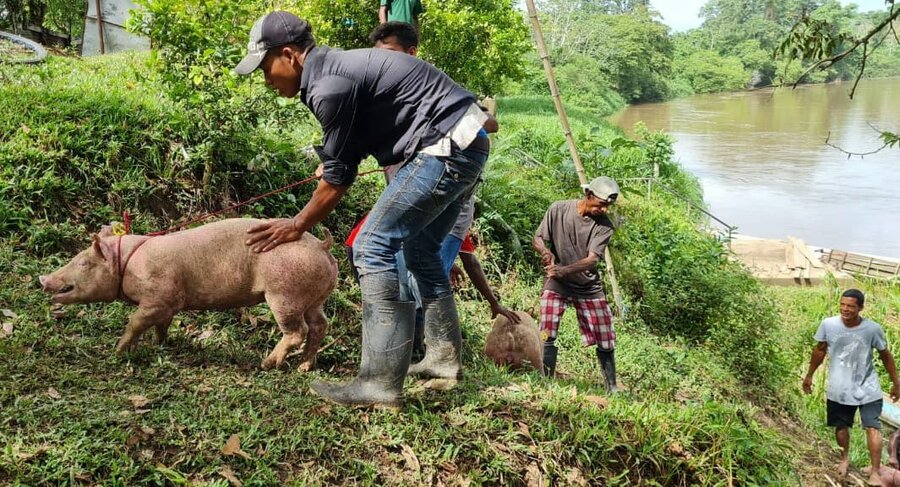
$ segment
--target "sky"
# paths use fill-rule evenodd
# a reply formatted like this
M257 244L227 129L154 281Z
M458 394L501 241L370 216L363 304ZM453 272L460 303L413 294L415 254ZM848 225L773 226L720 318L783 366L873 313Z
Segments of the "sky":
M702 22L698 15L701 6L706 3L706 0L651 0L651 4L663 17L663 21L672 28L672 30L678 32L687 30L691 28L698 27ZM885 0L841 0L842 4L854 3L858 5L860 11L885 10Z

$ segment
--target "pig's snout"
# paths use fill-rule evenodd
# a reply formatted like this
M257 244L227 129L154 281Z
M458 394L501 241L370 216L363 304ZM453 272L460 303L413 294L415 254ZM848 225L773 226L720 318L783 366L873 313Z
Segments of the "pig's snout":
M47 287L49 279L48 276L40 275L38 278L39 282L41 286L44 291L48 291Z

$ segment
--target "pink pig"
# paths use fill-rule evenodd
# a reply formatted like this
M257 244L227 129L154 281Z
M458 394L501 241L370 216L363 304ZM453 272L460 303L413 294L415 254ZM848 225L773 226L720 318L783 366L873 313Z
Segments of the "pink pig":
M267 302L284 336L261 364L266 369L280 366L289 352L305 343L299 369L306 370L314 368L317 351L328 325L322 306L336 284L338 270L336 261L329 251L334 241L328 232L324 243L306 232L299 241L283 244L268 252L255 254L245 243L248 229L262 221L251 219L228 219L180 232L154 237L136 235L114 236L107 227L94 237L92 246L75 256L68 264L47 276L39 276L44 292L53 293L53 301L59 303L85 303L123 300L138 305L116 347L119 353L134 347L142 333L153 327L159 344L165 342L172 317L181 310L231 309Z

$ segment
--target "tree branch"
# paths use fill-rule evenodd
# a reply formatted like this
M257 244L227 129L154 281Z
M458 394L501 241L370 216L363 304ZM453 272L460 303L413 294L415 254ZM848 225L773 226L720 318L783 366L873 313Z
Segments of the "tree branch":
M848 151L834 144L830 143L831 132L829 132L827 136L825 141L825 145L833 148L847 155L848 160L849 159L854 156L859 156L857 157L863 158L864 156L873 155L881 151L890 146L890 142L885 142L882 146L874 150L868 152L860 153ZM868 125L875 131L880 134L884 133L870 123Z
M892 3L891 13L876 26L872 29L862 38L854 42L850 47L838 54L818 61L805 70L798 78L792 88L796 88L800 83L808 74L817 69L827 69L846 57L860 47L867 45L871 38L890 24L892 28L892 23L900 14L900 10L895 11Z

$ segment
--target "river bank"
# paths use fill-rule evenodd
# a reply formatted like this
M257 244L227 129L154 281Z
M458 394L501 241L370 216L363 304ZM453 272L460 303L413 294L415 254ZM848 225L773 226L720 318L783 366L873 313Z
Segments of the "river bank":
M892 215L900 214L900 200L895 189L900 186L900 150L886 149L863 158L849 158L839 149L826 145L825 140L846 151L867 152L881 146L879 135L873 128L897 130L895 114L900 108L900 79L889 78L862 81L854 99L847 98L847 84L803 85L795 89L764 89L748 92L693 96L664 103L630 106L610 119L630 134L636 122L641 121L652 130L664 130L674 136L676 157L684 167L700 179L706 200L712 212L745 234L775 239L790 235L827 247L895 258L900 257L900 225L891 225Z

